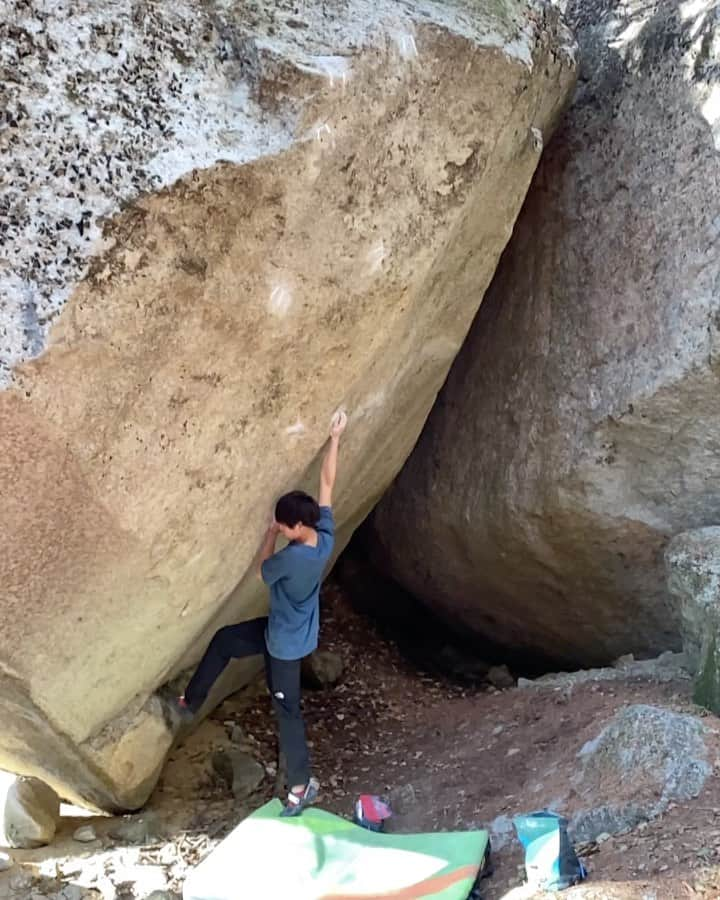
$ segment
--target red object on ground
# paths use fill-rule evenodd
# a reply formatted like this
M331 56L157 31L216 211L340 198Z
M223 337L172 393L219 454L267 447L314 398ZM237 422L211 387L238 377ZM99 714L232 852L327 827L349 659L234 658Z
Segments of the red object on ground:
M377 796L364 794L360 796L356 803L355 812L355 820L357 824L374 831L381 831L385 820L391 817L392 812L389 806Z

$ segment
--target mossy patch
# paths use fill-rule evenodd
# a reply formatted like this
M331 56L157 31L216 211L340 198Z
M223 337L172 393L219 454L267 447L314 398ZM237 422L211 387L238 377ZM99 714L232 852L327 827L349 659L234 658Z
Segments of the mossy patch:
M717 634L714 628L713 632L707 641L702 657L700 667L695 678L693 697L695 703L717 714L720 713L720 677L718 667L717 644Z

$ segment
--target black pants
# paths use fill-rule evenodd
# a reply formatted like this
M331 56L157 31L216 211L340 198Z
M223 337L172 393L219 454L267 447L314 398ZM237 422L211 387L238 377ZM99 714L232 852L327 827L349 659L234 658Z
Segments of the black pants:
M185 700L192 711L197 712L204 702L212 686L231 659L263 654L265 661L266 677L279 727L280 752L286 757L289 787L305 785L310 777L309 755L300 705L300 680L301 660L282 660L268 655L265 639L267 618L263 617L221 629L215 634L185 691Z

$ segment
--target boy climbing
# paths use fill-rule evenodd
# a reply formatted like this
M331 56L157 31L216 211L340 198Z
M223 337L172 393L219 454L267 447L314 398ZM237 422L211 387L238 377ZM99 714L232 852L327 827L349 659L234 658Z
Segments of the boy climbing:
M297 815L318 796L319 784L311 775L309 756L300 704L301 694L300 685L301 659L315 650L318 643L320 582L334 545L334 521L331 509L340 438L347 424L347 416L340 411L333 418L330 431L330 443L322 465L318 503L305 492L296 491L283 495L276 503L274 519L267 532L260 551L258 573L270 591L269 616L222 628L216 633L178 703L185 718L194 715L202 706L213 684L231 659L264 654L266 675L279 725L280 752L286 758L289 792L282 815ZM288 540L288 545L276 553L275 546L279 533Z

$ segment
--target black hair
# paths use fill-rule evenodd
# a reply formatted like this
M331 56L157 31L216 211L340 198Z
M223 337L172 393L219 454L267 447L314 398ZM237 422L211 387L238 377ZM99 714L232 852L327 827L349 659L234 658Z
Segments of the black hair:
M315 499L303 491L293 491L280 497L276 504L275 511L275 521L291 528L299 523L314 528L320 519L320 511L319 506Z

